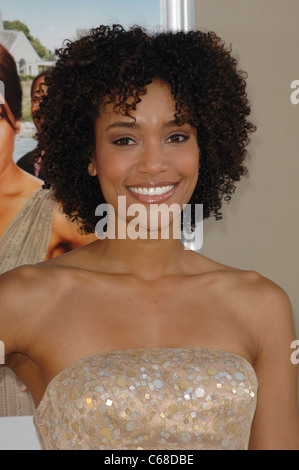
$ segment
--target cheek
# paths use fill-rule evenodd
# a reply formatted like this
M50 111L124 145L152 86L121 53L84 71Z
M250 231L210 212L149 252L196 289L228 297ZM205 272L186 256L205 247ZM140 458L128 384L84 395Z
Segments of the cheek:
M105 152L105 148L102 152L97 152L96 157L96 166L99 180L104 196L107 192L112 190L117 193L121 191L122 188L125 183L126 179L130 173L130 162L125 158L114 154L111 150Z
M99 165L97 165L98 173L100 178L104 180L106 180L111 183L115 183L120 180L121 180L124 173L125 165L123 164L118 160L113 158L109 158L107 154L108 158L104 158L99 161Z
M197 179L199 170L199 150L194 151L186 152L181 156L179 163L178 163L181 173L187 178Z
M13 151L14 145L14 138L15 136L13 131L7 122L7 125L4 127L0 128L0 150L1 154L7 153L11 153Z

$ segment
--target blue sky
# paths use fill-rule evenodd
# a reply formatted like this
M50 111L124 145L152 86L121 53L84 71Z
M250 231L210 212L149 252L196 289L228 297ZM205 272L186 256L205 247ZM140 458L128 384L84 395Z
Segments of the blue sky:
M119 23L125 26L136 24L153 29L159 28L160 20L160 0L50 0L1 0L0 9L2 13L3 20L20 20L29 27L31 35L38 38L44 46L52 50L61 46L64 39L73 39L78 28L88 29L103 24Z

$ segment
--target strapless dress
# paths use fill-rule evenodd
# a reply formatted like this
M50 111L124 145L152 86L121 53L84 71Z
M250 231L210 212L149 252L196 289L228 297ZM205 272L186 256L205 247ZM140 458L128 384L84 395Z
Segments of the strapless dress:
M48 450L193 450L248 450L251 427L256 408L258 381L253 368L247 360L236 354L211 349L191 348L158 348L156 349L132 349L103 353L86 357L77 361L58 374L49 384L34 416L34 423L43 449Z

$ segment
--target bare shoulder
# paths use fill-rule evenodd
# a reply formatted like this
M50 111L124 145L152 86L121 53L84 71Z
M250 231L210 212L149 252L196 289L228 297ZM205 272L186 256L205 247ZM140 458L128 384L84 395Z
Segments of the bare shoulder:
M18 296L21 292L28 293L28 288L33 278L36 271L34 267L29 265L25 265L11 270L5 273L0 276L0 299L1 305L9 306L11 307L18 304Z
M253 319L259 333L260 341L260 357L265 359L270 362L270 358L278 357L283 358L290 364L289 360L291 343L295 338L295 331L291 301L287 293L283 288L272 281L260 275L256 274L249 284L248 291L248 299L252 299L252 313Z
M249 311L252 317L261 327L263 326L267 328L274 323L279 324L283 323L287 324L292 323L292 312L291 303L288 295L282 287L269 279L254 271L242 271L238 272L234 272L233 276L236 277L237 294L242 298L245 311Z
M66 267L62 264L45 261L35 265L28 265L22 266L5 273L0 276L0 339L5 343L5 351L7 356L15 352L19 352L23 354L27 354L30 348L30 343L31 339L42 332L44 320L52 313L64 294L70 291L72 283L72 276L69 276L69 272L72 268Z
M285 290L277 284L254 270L243 270L221 264L205 258L207 276L213 283L221 295L223 299L227 298L232 304L235 302L240 309L251 316L266 322L271 321L280 317L289 318L291 313L291 306L289 298Z
M57 290L61 284L58 280L60 269L58 264L51 265L48 261L32 265L24 265L0 275L0 314L2 318L5 314L11 318L18 317L16 318L28 317L30 313L36 311L36 305L42 306L45 302L45 299L53 294L53 289Z
M35 265L27 265L21 266L5 273L0 276L0 306L1 316L6 315L11 317L20 319L25 316L27 319L30 312L34 312L36 304L40 303L42 297L44 297L46 287L54 276L52 272L52 276L49 270L42 266L44 264L42 263Z
M249 449L255 450L278 450L299 449L298 375L298 366L292 362L292 345L295 338L295 331L290 298L284 289L269 279L254 271L245 271L218 266L217 273L218 279L216 286L229 307L233 312L233 316L236 321L238 333L245 329L248 333L249 345L254 354L252 355L254 368L258 379L258 394L257 407L252 427Z
M241 270L233 268L227 268L226 272L227 276L227 280L230 285L231 289L238 289L242 295L255 296L255 301L257 302L270 303L275 305L277 301L289 303L288 296L284 290L284 289L274 282L255 271L249 270Z
M250 271L234 269L228 269L224 271L225 275L224 288L230 301L238 310L256 334L256 337L260 337L260 341L264 342L266 337L273 337L279 331L280 336L284 334L290 336L294 335L293 321L291 303L287 293L284 289L274 282L255 271Z
M0 276L0 338L4 343L7 354L22 350L25 336L26 324L30 321L31 313L35 311L34 289L32 290L34 283L37 285L38 276L34 267L28 266L23 266L7 272Z
M26 291L29 285L40 284L43 278L47 271L45 269L49 263L47 262L43 262L32 265L24 265L13 269L7 272L3 273L0 277L0 281L1 297L4 296L9 297L11 290L17 290L18 292L21 290Z
M228 317L238 322L243 331L246 330L251 338L252 351L255 351L253 357L257 357L263 349L267 348L272 349L277 343L277 335L284 344L285 349L295 337L292 310L290 300L285 290L277 284L254 270L243 270L224 265L205 258L202 259L205 267L204 275L207 280L207 286L210 286L210 291L213 298L213 302L217 301L225 311Z
M255 359L254 368L258 378L259 387L257 408L253 424L250 443L250 449L284 449L299 449L299 438L298 387L298 367L291 362L292 344L295 338L295 331L291 303L289 297L283 288L272 281L254 272L242 272L240 276L239 300L242 304L241 312L246 320L246 324L251 330L255 343L257 353Z

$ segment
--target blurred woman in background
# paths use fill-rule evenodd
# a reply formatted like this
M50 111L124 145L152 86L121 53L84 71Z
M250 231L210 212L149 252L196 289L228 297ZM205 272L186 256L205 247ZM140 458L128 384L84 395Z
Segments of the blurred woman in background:
M13 160L14 143L15 137L20 131L20 121L22 114L22 90L14 59L4 46L0 45L0 79L4 84L5 96L0 96L0 117L0 274L21 265L35 263L51 258L85 244L95 239L94 235L81 235L77 224L72 222L63 215L58 204L54 201L50 189L43 189L43 181L19 168ZM33 414L34 406L29 392L22 392L21 384L7 367L3 367L0 372L0 416L28 415Z
M41 129L41 124L36 116L36 112L39 108L39 104L41 100L43 95L46 91L46 86L44 82L47 76L49 76L51 72L51 68L44 70L38 75L34 78L31 87L30 98L31 96L31 113L34 124L38 133ZM37 155L37 149L35 148L24 155L16 162L18 166L29 173L34 175L44 180L41 170L41 155Z

